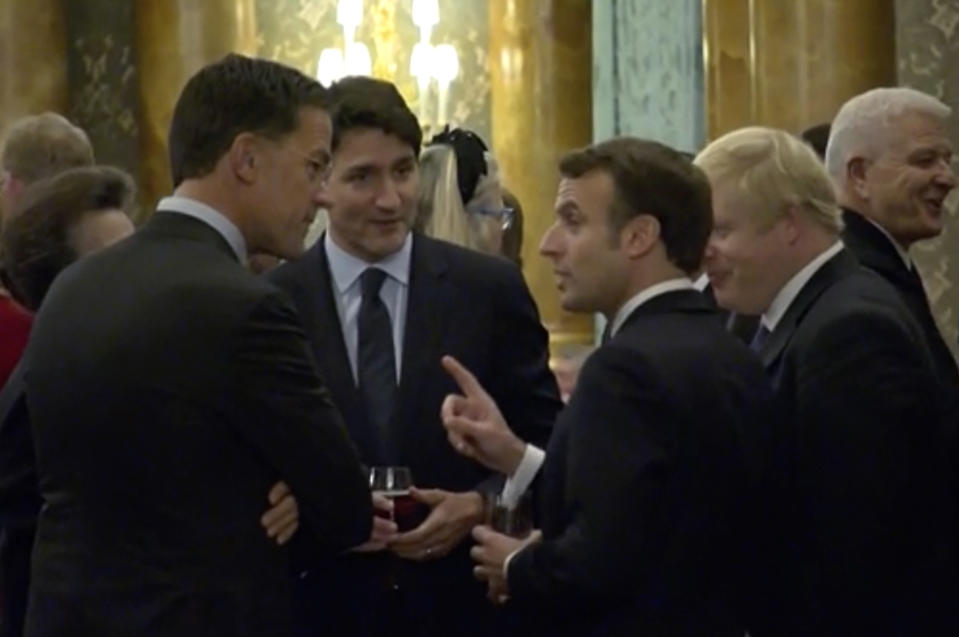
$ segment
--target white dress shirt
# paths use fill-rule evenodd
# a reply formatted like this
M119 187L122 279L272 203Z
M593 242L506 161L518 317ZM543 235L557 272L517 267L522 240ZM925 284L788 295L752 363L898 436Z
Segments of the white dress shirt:
M799 293L816 272L843 249L843 243L837 239L836 243L812 260L791 278L780 290L761 318L761 323L769 332L773 332Z
M693 282L693 286L700 292L703 292L710 283L707 273L703 273Z
M160 200L157 207L158 211L179 213L195 218L207 224L219 233L230 246L240 263L245 265L247 261L247 247L245 239L239 229L229 218L210 206L194 199L178 196L170 196Z
M409 284L409 274L412 245L412 233L408 234L401 248L378 262L370 263L343 250L327 231L324 237L324 245L331 272L335 302L354 381L358 383L357 366L358 334L357 320L362 298L360 276L369 266L378 268L387 273L379 293L391 320L394 346L397 384L400 380Z

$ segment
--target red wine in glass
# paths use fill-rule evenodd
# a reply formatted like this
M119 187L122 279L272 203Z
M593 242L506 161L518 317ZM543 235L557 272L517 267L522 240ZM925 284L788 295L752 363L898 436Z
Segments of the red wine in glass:
M429 508L424 504L414 499L410 493L412 482L409 467L372 467L369 473L371 490L393 501L392 518L400 532L405 532L416 528L425 520L429 512ZM376 515L387 518L391 517L388 512L376 509Z

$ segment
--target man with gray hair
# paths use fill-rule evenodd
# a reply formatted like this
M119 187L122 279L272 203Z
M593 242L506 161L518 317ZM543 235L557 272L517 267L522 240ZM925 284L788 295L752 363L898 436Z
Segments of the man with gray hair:
M952 147L944 125L952 110L936 98L910 88L875 88L853 98L842 106L832 124L825 160L828 171L835 186L845 225L843 241L863 265L879 274L897 290L920 325L934 359L938 373L950 396L959 393L959 370L935 323L921 278L909 254L912 243L938 236L942 231L946 216L945 199L957 182L951 166Z

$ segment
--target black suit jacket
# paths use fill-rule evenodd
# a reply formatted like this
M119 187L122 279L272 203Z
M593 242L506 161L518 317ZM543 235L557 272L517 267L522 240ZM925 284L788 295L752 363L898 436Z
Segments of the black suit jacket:
M907 269L895 248L883 233L859 213L846 209L843 213L845 227L842 237L846 246L865 267L877 273L897 291L921 328L941 379L954 392L959 392L959 367L942 337L931 311L927 296L920 277L914 265L912 270Z
M336 307L323 236L303 257L269 272L270 280L290 294L306 326L320 370L345 418L348 429L368 465L386 461L410 467L416 486L457 491L497 488L488 471L452 450L438 414L445 395L459 391L439 363L442 356L450 353L468 367L492 394L510 423L516 423L518 435L544 447L561 404L555 379L548 367L548 337L519 270L511 263L415 233L413 240L401 375L386 448L373 436L349 363ZM444 593L460 591L485 604L481 591L471 580L467 541L446 558L420 564L407 561L392 564L386 554L346 557L324 570L334 580L330 588L342 589L344 576L376 585L383 580L383 572L393 567L402 587L441 600ZM456 608L443 608L439 602L423 614L437 615L446 612L462 619ZM417 621L428 622L419 611ZM469 621L460 629L470 631Z
M742 636L746 622L740 605L747 565L757 484L767 469L766 440L777 425L771 390L758 361L747 348L726 333L699 293L691 290L661 294L638 307L615 336L586 361L568 406L559 416L542 471L540 511L544 541L513 556L508 568L511 603L529 607L542 621L533 634L582 636L681 635Z
M0 392L0 594L2 598L2 610L0 614L0 637L21 637L23 630L29 586L30 557L35 535L37 518L42 502L39 494L30 425L26 404L23 365L18 363Z
M794 417L795 435L792 488L782 496L795 504L792 536L798 556L796 606L791 625L782 627L781 634L850 635L958 634L944 613L955 610L953 504L941 430L942 409L934 368L920 328L894 290L876 274L861 267L845 249L819 269L800 292L759 352L786 414Z
M244 270L220 235L204 223L184 215L159 212L133 237L73 265L57 279L37 317L25 357L28 408L32 422L43 505L34 552L27 635L287 635L291 630L288 551L267 538L260 522L269 489L279 479L287 481L298 500L301 518L300 541L336 552L369 536L371 508L368 489L357 455L315 370L296 313L282 292Z

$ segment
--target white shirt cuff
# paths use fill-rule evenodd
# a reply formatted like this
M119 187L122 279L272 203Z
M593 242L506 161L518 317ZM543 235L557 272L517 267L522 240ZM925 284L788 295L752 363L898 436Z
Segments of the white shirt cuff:
M529 487L545 459L545 451L531 444L526 444L522 460L512 475L507 478L501 495L503 502L508 509L514 509L523 495Z

